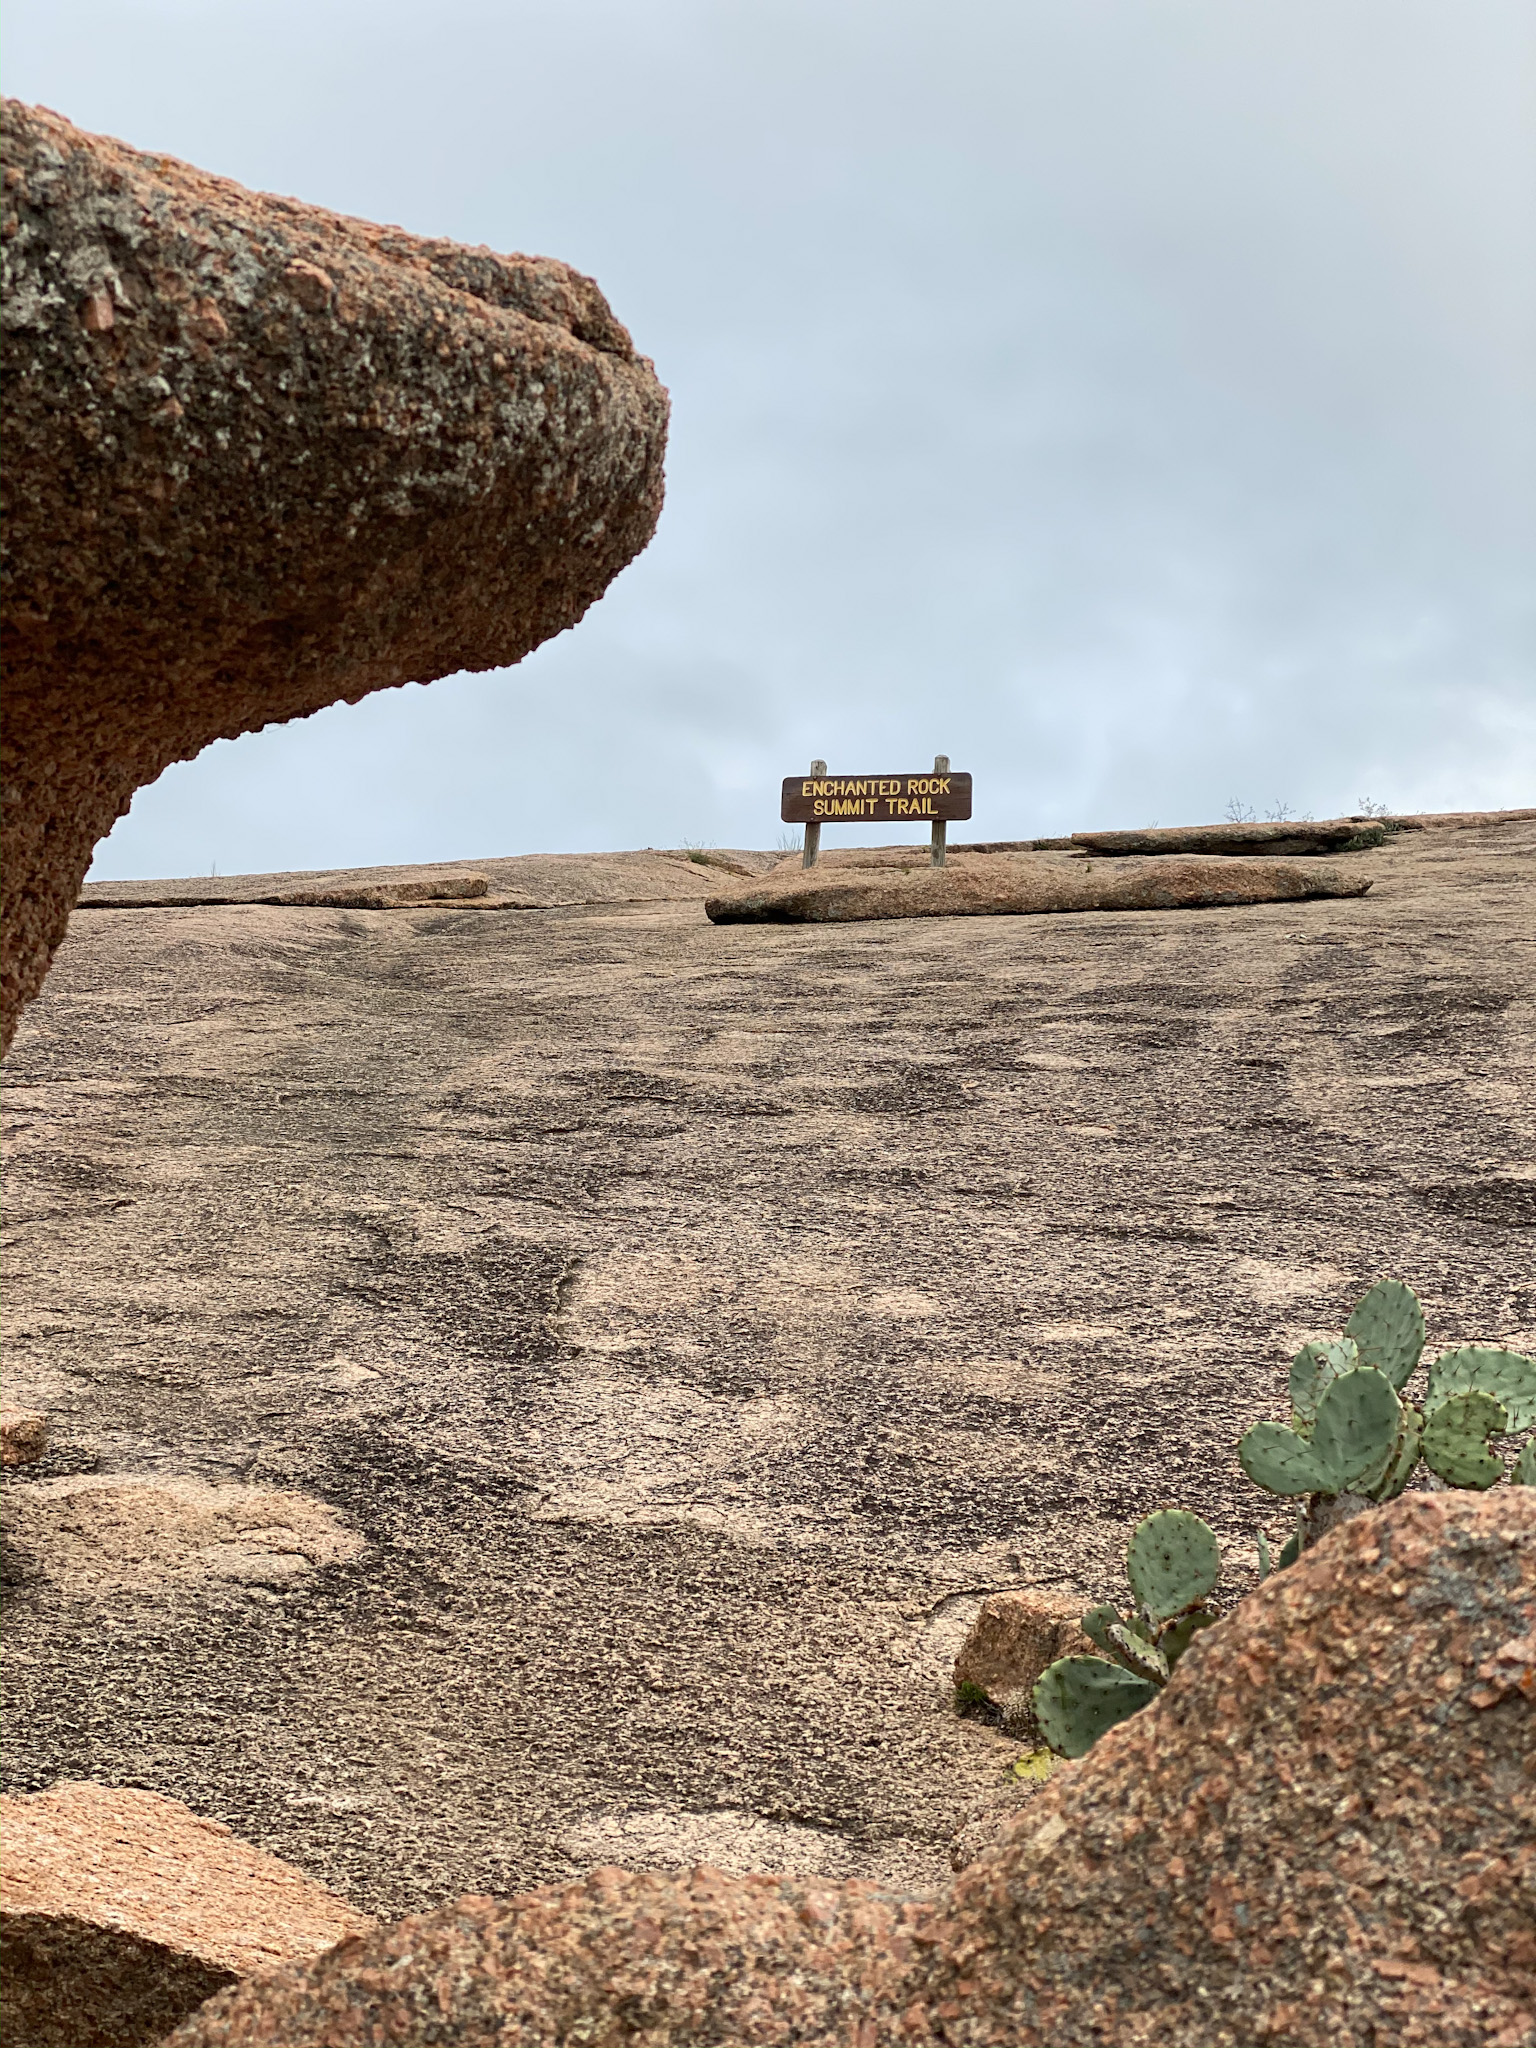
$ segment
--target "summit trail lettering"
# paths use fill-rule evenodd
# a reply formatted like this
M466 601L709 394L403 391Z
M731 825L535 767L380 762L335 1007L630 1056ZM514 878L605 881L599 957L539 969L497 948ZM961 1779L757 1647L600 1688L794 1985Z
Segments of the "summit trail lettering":
M805 825L803 866L814 867L819 854L820 832L823 822L861 822L868 823L924 821L931 825L931 864L944 866L947 821L969 819L972 814L972 775L950 771L948 756L937 756L931 773L837 776L828 774L824 761L814 761L809 775L785 777L782 787L781 820Z

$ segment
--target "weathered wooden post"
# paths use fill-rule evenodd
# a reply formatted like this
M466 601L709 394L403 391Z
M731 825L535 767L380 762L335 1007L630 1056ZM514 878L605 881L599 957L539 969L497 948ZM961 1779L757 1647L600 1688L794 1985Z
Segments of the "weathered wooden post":
M931 829L931 866L940 868L946 865L946 846L947 822L944 817L935 817ZM950 758L944 755L936 755L934 762L934 775L943 776L950 772Z
M819 820L805 823L803 846L803 868L810 869L816 865L819 853L821 826ZM811 777L826 777L828 764L823 760L813 760L810 765Z

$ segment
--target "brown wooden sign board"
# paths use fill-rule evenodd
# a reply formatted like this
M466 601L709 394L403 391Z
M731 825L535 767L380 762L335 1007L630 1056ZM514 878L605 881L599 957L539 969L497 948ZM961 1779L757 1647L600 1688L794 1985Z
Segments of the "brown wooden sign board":
M972 812L972 775L945 771L899 775L818 775L785 777L782 788L781 819L788 823L911 823L970 819Z

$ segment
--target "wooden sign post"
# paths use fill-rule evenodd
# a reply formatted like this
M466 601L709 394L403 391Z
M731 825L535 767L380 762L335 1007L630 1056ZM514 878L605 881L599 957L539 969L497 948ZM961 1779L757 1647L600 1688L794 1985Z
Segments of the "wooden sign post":
M931 865L941 867L945 864L947 821L970 819L972 812L972 776L968 773L951 773L948 756L939 755L930 774L829 776L824 761L812 761L809 777L787 777L782 784L781 820L805 825L803 867L813 868L819 856L821 825L826 822L914 822L922 819L931 822Z

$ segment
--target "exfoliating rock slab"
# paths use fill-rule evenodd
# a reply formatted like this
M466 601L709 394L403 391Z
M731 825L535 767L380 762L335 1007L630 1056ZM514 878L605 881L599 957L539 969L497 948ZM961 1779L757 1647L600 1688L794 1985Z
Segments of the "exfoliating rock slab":
M0 1994L6 2013L5 2041L17 2048L129 2048L158 2040L213 1994L245 1978L315 1956L376 1924L329 1890L277 1858L236 1839L226 1826L151 1792L83 1781L61 1783L45 1793L0 1798Z
M1362 850L1383 844L1388 832L1380 822L1346 819L1320 822L1307 821L1231 823L1202 826L1074 833L1071 843L1094 855L1106 857L1164 856L1180 854L1298 856Z
M751 888L706 899L705 910L712 922L846 922L889 918L1206 908L1363 895L1370 879L1327 866L1265 860L1188 857L1098 862L1045 855L1036 857L978 856L952 859L944 868L916 867L911 870L780 870Z

